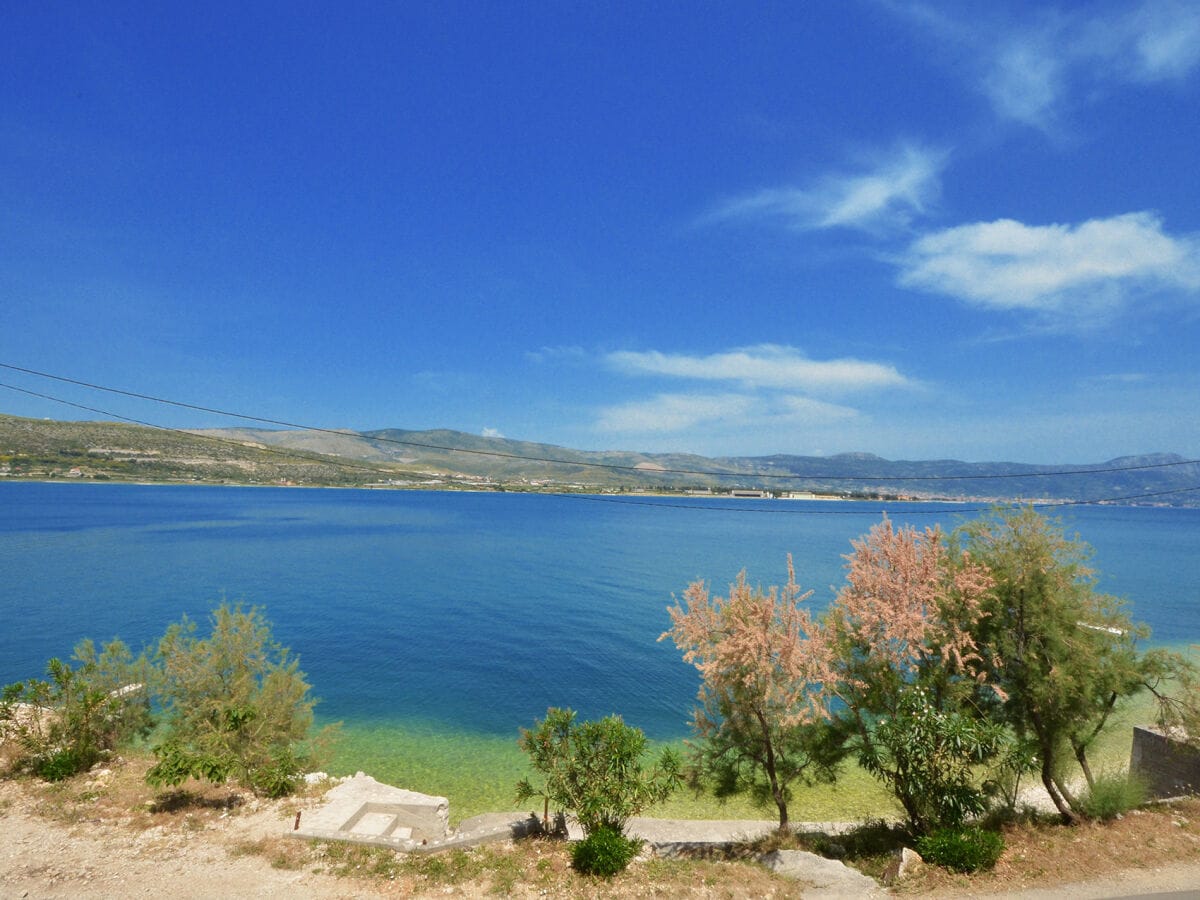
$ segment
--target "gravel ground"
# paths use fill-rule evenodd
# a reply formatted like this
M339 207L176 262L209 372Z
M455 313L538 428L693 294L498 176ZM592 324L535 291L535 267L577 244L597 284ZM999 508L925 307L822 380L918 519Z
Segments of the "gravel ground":
M273 868L268 858L239 849L260 839L279 837L290 828L297 802L249 801L234 812L144 827L109 817L73 816L61 822L45 806L45 797L16 781L0 783L0 898L103 898L148 896L180 898L238 897L343 898L374 896L388 892L388 885L345 879L306 870ZM1200 898L1200 864L1193 863L1150 869L1131 869L1096 879L1067 880L1053 887L1014 893L978 893L974 896L1034 898L1094 898L1172 892ZM707 823L705 827L738 834L749 822ZM643 821L647 830L669 839L672 823ZM695 825L679 824L683 841L695 837ZM299 805L314 810L320 799L310 799ZM1086 873L1064 873L1066 879ZM454 893L470 895L469 888Z

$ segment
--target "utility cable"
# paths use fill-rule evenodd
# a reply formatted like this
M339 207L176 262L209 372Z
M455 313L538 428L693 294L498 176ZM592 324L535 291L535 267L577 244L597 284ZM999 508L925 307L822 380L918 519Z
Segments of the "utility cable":
M384 463L376 467L321 455L310 455L292 450L261 446L247 447L244 443L208 434L164 426L1 382L0 387L41 399L48 400L85 411L113 418L136 425L229 446L242 450L249 449L294 460L301 460L334 467L384 474L389 471ZM863 510L816 509L773 505L734 507L670 501L655 501L576 493L552 492L552 496L583 501L665 508L699 510L709 512L803 515L864 515ZM994 506L1025 505L1043 509L1082 505L1100 505L1198 491L1198 486L1091 500L1052 501L1026 504L1008 501L988 506L964 507L957 501L928 501L942 504L951 503L955 505L954 514L984 513ZM905 509L905 516L940 514L943 510Z
M386 468L386 462L373 466L323 454L307 453L293 449L272 447L265 445L248 446L244 443L201 432L194 432L153 423L121 415L111 411L97 408L0 382L0 387L34 397L44 399L132 424L160 431L177 434L190 439L198 439L229 446L243 451L250 450L294 460L301 460L328 466L370 472L374 474L401 474L400 470Z
M456 447L355 433L365 440L417 448L514 460L592 468L635 473L642 476L655 475L682 475L725 478L744 477L765 480L812 480L874 482L900 482L986 480L1103 474L1165 468L1200 463L1197 459L1110 467L1010 473L875 476L804 473L782 473L661 468L648 469L633 465L534 456L500 451ZM0 362L0 368L103 392L256 423L345 437L346 431L307 425L204 406L106 386ZM146 424L130 419L124 419L137 424Z

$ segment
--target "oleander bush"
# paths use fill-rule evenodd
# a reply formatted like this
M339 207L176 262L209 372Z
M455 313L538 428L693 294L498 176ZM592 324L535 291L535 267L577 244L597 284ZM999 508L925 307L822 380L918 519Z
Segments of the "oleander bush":
M603 827L621 833L627 820L647 807L663 801L679 786L681 780L679 756L669 747L662 751L653 767L646 769L642 760L646 747L644 732L614 715L595 721L576 723L576 713L569 709L550 708L544 720L536 723L534 729L522 729L519 744L541 777L542 787L537 789L527 777L518 782L516 794L518 803L539 796L558 810L573 813L588 836Z

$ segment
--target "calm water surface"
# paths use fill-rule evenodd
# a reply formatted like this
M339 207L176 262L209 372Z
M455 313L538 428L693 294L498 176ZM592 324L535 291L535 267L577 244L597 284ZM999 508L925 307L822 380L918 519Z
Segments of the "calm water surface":
M84 636L101 642L116 636L138 649L185 613L201 621L223 597L265 607L279 641L294 650L320 699L319 719L344 721L344 734L329 770L338 775L365 769L382 780L449 797L456 817L512 806L512 788L526 766L515 741L518 726L531 725L551 706L571 706L587 719L615 712L661 741L683 738L698 679L670 642L655 642L668 623L666 608L697 577L723 591L743 567L755 583L782 583L789 552L816 608L826 605L839 583L850 542L880 520L882 504L643 499L633 502L528 494L283 490L279 488L183 487L6 482L0 489L0 684L43 673L49 656L67 656ZM1063 523L1094 546L1103 589L1131 600L1135 617L1151 625L1156 642L1186 644L1200 641L1200 510L1069 508ZM894 521L953 528L966 519L960 506L899 504L888 510ZM668 815L759 815L745 809L678 808Z
M428 735L471 734L508 740L552 705L570 705L587 718L617 712L656 738L683 736L697 681L671 644L655 642L668 623L665 608L696 577L722 588L745 566L753 582L782 582L787 552L794 555L799 581L822 607L842 580L843 553L880 518L881 504L701 500L624 503L545 495L0 483L0 616L0 684L41 673L49 656L67 656L78 639L120 637L137 648L185 613L201 620L222 597L265 606L278 640L297 653L321 701L320 714L363 731L397 728ZM1095 547L1102 589L1127 597L1158 643L1200 642L1200 509L1067 508L1063 521ZM960 507L903 505L888 510L896 521L954 527L964 519ZM713 507L781 510L777 513L720 511Z

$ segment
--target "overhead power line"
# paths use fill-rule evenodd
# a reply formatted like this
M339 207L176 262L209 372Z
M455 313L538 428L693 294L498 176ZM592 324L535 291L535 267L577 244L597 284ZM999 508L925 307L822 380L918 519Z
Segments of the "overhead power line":
M358 433L359 437L376 442L437 451L540 463L592 468L635 473L639 475L680 475L725 478L744 477L766 480L816 480L870 482L900 482L990 480L1090 475L1168 468L1199 463L1197 459L1119 466L1046 470L1010 473L909 475L863 475L812 473L784 473L665 468L648 469L643 466L538 456L495 450L456 447L382 436L370 436ZM266 425L345 437L346 431L296 423L284 420L230 411L112 387L0 362L0 368L102 392ZM105 415L116 415L60 399L4 385L12 389ZM122 416L114 416L125 421L156 428L163 427ZM196 432L164 428L168 430L195 436Z
M861 509L798 508L790 505L751 505L734 507L700 503L627 498L569 493L553 493L555 497L584 501L713 512L803 515L864 515ZM1 382L0 387L144 427L229 446L242 450L247 449L246 444L203 432L196 432L161 425ZM252 449L268 454L325 465L380 474L387 471L386 464L372 466L343 459L256 444ZM1089 500L1051 501L1027 504L1039 509L1126 502L1133 500L1200 491L1198 486L1138 494ZM955 506L954 514L985 513L991 506ZM935 515L944 511L905 509L905 515ZM346 433L324 429L306 429L343 435ZM519 458L539 460L536 456ZM17 368L1 363L0 367Z
M303 460L319 464L380 474L388 471L383 464L374 466L324 454L306 453L295 449L271 447L260 443L248 448L245 443L209 434L164 426L38 392L0 382L0 387L34 397L53 401L67 406L120 420L128 423L153 429L181 435L191 439L199 439L236 448L240 450L252 449L260 452L295 460Z

